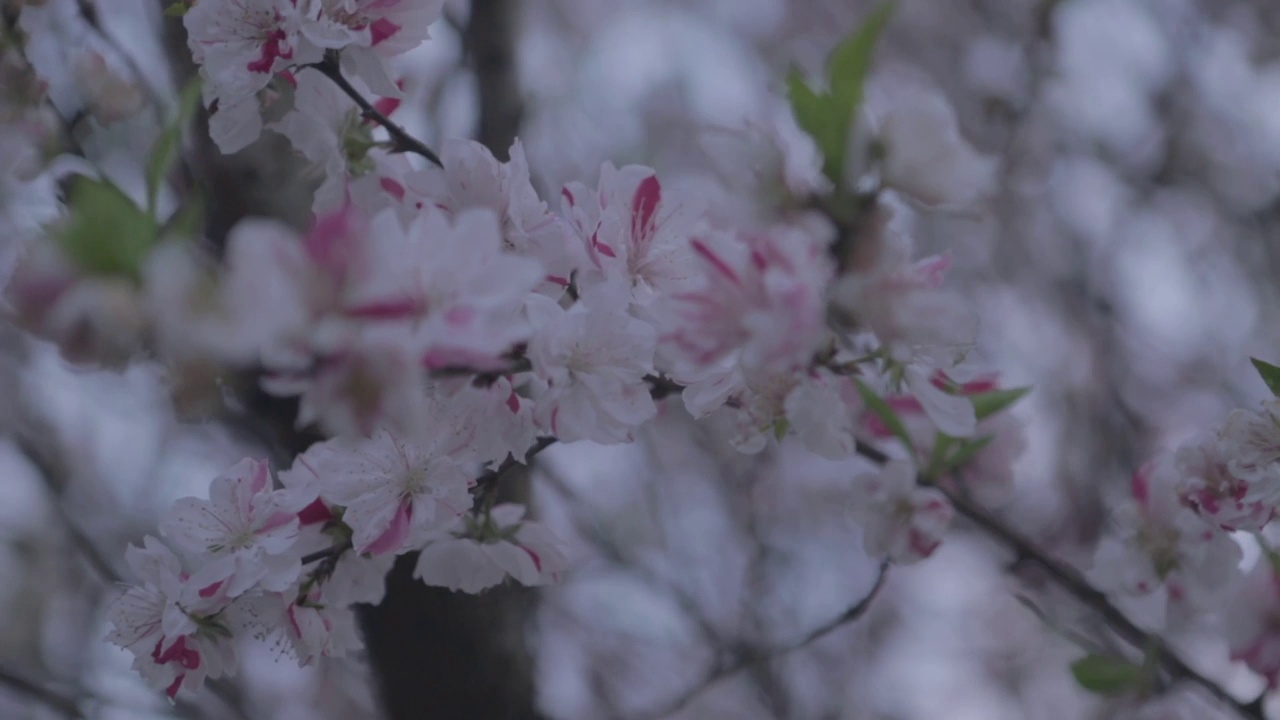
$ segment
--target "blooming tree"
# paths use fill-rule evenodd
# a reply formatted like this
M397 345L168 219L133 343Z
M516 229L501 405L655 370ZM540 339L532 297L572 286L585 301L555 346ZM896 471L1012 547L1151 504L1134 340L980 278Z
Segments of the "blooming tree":
M535 188L536 166L517 140L504 163L479 142L450 138L435 151L398 124L405 83L395 60L433 39L427 29L444 12L441 0L201 0L168 7L181 20L198 74L154 144L134 187L91 163L63 163L49 148L61 121L29 52L56 3L17 3L0 42L0 165L7 198L41 197L51 210L34 214L0 203L7 243L0 272L9 319L77 363L122 368L145 357L181 376L252 372L265 393L297 400L295 422L323 438L280 459L246 457L211 480L206 497L180 498L126 559L133 576L109 604L110 642L132 653L134 670L174 701L235 670L243 637L273 643L303 666L361 648L353 607L382 601L385 577L398 556L416 555L412 575L426 585L479 594L502 583L549 586L574 570L575 549L522 504L498 501L510 474L556 443L628 444L672 413L686 413L720 445L745 456L794 451L854 469L842 497L869 557L882 562L877 590L892 566L928 562L959 518L972 523L1085 602L1128 646L1090 649L1070 667L1084 689L1138 699L1157 717L1170 683L1188 681L1243 717L1263 718L1262 700L1239 700L1164 643L1165 633L1223 611L1232 656L1274 686L1280 676L1275 556L1265 534L1280 505L1280 399L1230 413L1221 425L1133 469L1129 492L1110 508L1110 529L1084 573L1027 539L993 513L1014 494L1013 463L1028 441L1008 411L1029 389L1009 387L976 355L979 312L946 281L957 251L921 256L902 217L978 203L994 182L995 162L968 145L947 102L922 90L877 86L872 70L876 42L892 18L892 4L877 9L832 52L821 78L792 73L781 118L765 142L772 169L753 191L771 201L753 213L716 213L717 198L660 176L652 167L610 163L549 193ZM177 187L183 132L200 105L214 144L231 154L272 133L286 139L319 182L306 231L258 217L237 224L220 257L201 241L197 197ZM142 111L144 100L128 73L91 51L72 63L81 98L98 134ZM864 615L876 590L800 643ZM1280 393L1280 368L1255 360L1263 379ZM1158 611L1127 614L1129 600L1155 597ZM1263 559L1246 573L1242 546L1258 550Z

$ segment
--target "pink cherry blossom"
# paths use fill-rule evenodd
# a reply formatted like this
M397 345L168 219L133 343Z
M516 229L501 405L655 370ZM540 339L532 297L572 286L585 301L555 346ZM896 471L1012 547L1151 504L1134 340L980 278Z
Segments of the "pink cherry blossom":
M537 296L529 298L528 313L536 331L526 351L536 376L545 384L545 390L536 397L536 416L540 425L551 434L565 441L588 440L604 443L630 442L633 431L657 413L644 377L652 373L656 334L651 326L626 314L627 290L616 286L597 286L567 311L548 298Z
M957 292L943 287L943 280L952 263L950 255L933 256L910 264L893 252L886 252L883 260L869 271L845 275L834 290L834 302L838 309L875 333L876 338L887 348L894 359L904 363L919 363L930 369L948 369L964 356L974 345L977 333L977 316L970 303Z
M1237 574L1242 551L1227 533L1206 522L1181 503L1177 495L1178 467L1171 456L1163 455L1148 462L1134 474L1130 487L1130 498L1113 509L1113 520L1117 530L1099 543L1090 577L1097 586L1106 591L1140 596L1150 594L1161 588L1166 588L1169 604L1200 612L1218 609Z
M375 194L351 192L350 184L368 177L380 191L383 184L379 166L382 153L374 148L374 124L363 117L357 105L338 86L316 69L304 68L294 74L293 109L267 127L284 135L324 178L315 195L313 209L318 215L341 210L351 197L379 198L383 200L379 207L362 207L369 214L391 205L391 197L385 192ZM352 83L367 97L360 84Z
M300 4L301 32L307 43L318 48L342 50L342 66L347 73L364 81L377 93L397 97L398 92L387 68L386 59L412 50L429 37L428 27L440 16L445 0L301 0Z
M1265 678L1269 688L1280 687L1280 578L1275 569L1274 559L1264 554L1244 579L1228 602L1229 611L1223 614L1225 634L1233 659L1244 662L1250 669Z
M444 143L441 155L443 169L436 171L425 171L411 180L411 185L418 193L433 198L438 206L455 213L471 208L489 208L501 218L504 248L509 252L538 260L546 271L545 278L538 291L556 298L563 294L576 270L586 262L585 254L580 245L572 241L569 225L549 211L532 186L529 168L522 144L517 140L510 149L508 163L501 163L482 145L474 141L454 139Z
M580 183L571 183L563 188L563 213L569 220L587 254L588 263L579 274L580 286L585 289L604 283L619 281L631 289L633 302L646 307L657 297L690 288L694 278L693 256L689 239L700 233L704 203L694 197L664 198L661 182L652 169L641 166L626 166L620 169L607 162L602 169L598 187L594 192Z
M291 483L315 482L325 500L345 507L342 519L353 531L352 542L357 552L376 555L400 553L409 549L427 534L444 526L471 507L472 500L468 489L473 475L437 448L400 438L385 430L379 430L367 439L339 438L317 443L299 456L288 473Z
M318 48L301 46L299 33L302 21L294 0L204 0L192 6L183 18L193 59L201 68L206 79L204 90L205 103L211 110L211 130L218 145L225 153L241 149L257 138L262 126L256 94L266 88L276 74L289 68L319 61L323 54Z
M833 270L824 248L799 229L780 226L761 232L737 234L716 232L690 241L701 270L698 289L672 294L670 316L674 327L663 337L675 353L695 365L712 364L739 349L739 360L747 371L781 371L807 366L821 343L827 338L825 288Z
M289 492L272 490L269 467L267 461L246 458L212 481L209 499L185 498L177 500L161 529L165 536L179 546L192 552L230 558L232 562L218 592L230 598L237 597L255 586L278 591L288 588L299 576L301 554L296 544L299 528L297 496Z
M508 576L525 585L543 585L557 580L559 574L568 567L568 560L562 543L544 525L523 519L525 509L520 505L502 504L493 508L490 514L491 526L477 527L460 522L427 544L420 554L414 574L426 584L475 593L496 585Z
M784 406L789 427L809 450L828 459L837 460L853 456L856 449L856 420L861 412L863 403L856 387L850 378L834 375L825 371L815 371L806 375L787 396Z
M509 364L501 357L517 343L527 339L530 331L520 312L522 301L545 274L538 262L503 252L498 217L486 208L463 211L452 222L444 213L429 209L405 231L392 213L384 212L375 217L364 247L368 261L361 275L354 277L343 313L348 320L376 324L396 323L405 325L407 341L419 351L425 368L468 367L479 371L498 370Z
M1231 460L1221 439L1215 435L1206 433L1182 446L1175 454L1181 476L1178 493L1183 502L1209 521L1225 529L1252 531L1259 530L1274 518L1277 512L1276 489L1269 483L1256 483L1235 475L1231 470Z
M857 499L853 505L854 516L863 528L864 547L871 556L883 556L900 563L911 563L929 557L939 545L954 515L954 509L939 490L917 486L915 467L910 461L892 460L875 473L862 475L857 480Z
M1229 459L1229 470L1235 475L1252 483L1260 489L1266 486L1280 501L1280 399L1273 398L1265 401L1261 412L1237 409L1230 413L1222 427L1219 434L1224 453Z
M459 462L476 466L499 462L511 456L521 460L536 439L538 429L534 419L533 402L517 393L510 378L501 377L485 387L477 387L469 383L456 388L446 383L432 383L425 394L425 413L430 419L427 430L442 450Z
M211 600L203 576L190 577L183 571L181 562L170 550L154 538L146 537L142 548L130 547L125 559L143 584L130 587L113 601L106 612L113 629L108 636L109 641L130 651L135 657L133 666L153 688L163 689L172 700L181 691L192 692L199 689L207 677L218 677L231 671L234 661L233 649L224 632L220 634L211 630L219 621L212 619L222 608L221 601Z

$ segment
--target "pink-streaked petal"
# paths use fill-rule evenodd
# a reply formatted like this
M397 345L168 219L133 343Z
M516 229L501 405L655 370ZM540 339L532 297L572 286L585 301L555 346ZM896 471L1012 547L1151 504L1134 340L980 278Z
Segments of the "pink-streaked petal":
M403 499L398 507L387 530L367 546L358 551L363 554L380 555L400 550L408 536L412 517L412 503L407 499Z

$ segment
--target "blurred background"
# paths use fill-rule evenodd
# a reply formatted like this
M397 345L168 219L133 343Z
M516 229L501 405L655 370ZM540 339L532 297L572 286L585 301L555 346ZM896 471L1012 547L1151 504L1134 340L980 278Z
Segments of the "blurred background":
M174 409L162 369L141 362L119 372L73 368L50 347L5 327L0 339L0 718L240 718L251 720L422 718L925 720L1220 717L1220 709L1191 692L1144 705L1099 700L1076 687L1066 666L1082 653L1070 638L1099 631L1089 613L960 522L928 562L891 569L869 613L792 652L753 662L753 652L803 638L869 593L880 568L864 556L844 498L859 464L825 462L787 444L763 456L737 456L672 402L634 446L556 446L536 460L529 482L537 512L575 548L575 567L561 585L535 594L504 590L482 599L418 594L393 582L388 610L364 614L370 647L364 655L301 670L268 646L246 645L241 673L192 702L170 708L129 671L128 653L106 644L102 605L123 571L123 548L154 529L158 515L177 497L206 492L209 478L244 455L264 452L236 422L189 418ZM1268 394L1247 358L1280 359L1280 70L1280 4L1265 0L902 0L878 54L875 83L907 82L947 98L969 143L998 163L995 191L965 209L902 208L920 254L951 250L956 264L952 279L982 314L980 356L1009 386L1034 385L1009 424L1014 490L997 512L1056 556L1084 568L1107 521L1106 509L1142 460ZM408 97L400 119L431 146L455 136L478 137L502 154L518 132L544 198L569 179L594 183L602 162L651 164L669 184L712 196L714 213L759 213L769 200L742 195L750 168L750 132L776 113L790 68L817 74L829 50L876 5L854 0L473 0L450 0L428 43L402 59ZM88 43L141 74L146 87L165 100L192 70L181 26L154 0L62 2L50 0L37 16L64 47ZM230 158L196 138L191 162L211 196L209 235L215 243L240 216L262 213L305 224L311 188L284 140L268 137ZM1212 617L1173 641L1195 666L1237 692L1257 692L1262 682L1229 662ZM155 136L142 120L104 133L88 151L128 176ZM69 81L55 42L32 57L58 104Z

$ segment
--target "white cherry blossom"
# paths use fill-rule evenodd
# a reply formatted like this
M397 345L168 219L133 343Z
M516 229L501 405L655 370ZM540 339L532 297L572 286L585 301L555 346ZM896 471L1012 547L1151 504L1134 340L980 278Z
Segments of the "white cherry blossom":
M933 488L921 487L917 484L915 467L909 460L891 460L875 473L865 474L857 478L856 498L852 507L855 519L862 525L864 546L870 556L882 556L899 563L911 563L929 557L939 545L954 515L954 509L941 492Z
M398 554L421 542L426 535L447 525L471 507L472 501L468 488L473 475L437 448L397 437L387 430L379 430L368 439L338 438L315 444L299 456L288 473L290 484L315 483L326 500L345 507L341 520L353 530L352 542L357 552L375 555Z
M652 326L628 315L626 289L615 286L598 286L567 311L543 295L530 297L526 308L536 332L530 341L527 353L535 374L546 386L536 398L536 417L543 428L564 441L589 440L604 443L630 442L633 431L658 412L643 378L652 373L656 334Z
M1238 572L1241 550L1228 534L1208 523L1182 504L1177 494L1178 469L1171 455L1162 455L1148 462L1134 474L1130 488L1131 498L1113 509L1113 520L1117 530L1099 544L1089 578L1104 591L1140 596L1165 588L1170 606L1176 610L1180 606L1191 612L1215 610L1221 606Z
M183 498L176 501L161 529L166 538L188 551L229 558L228 572L218 592L233 599L254 587L279 591L289 587L299 575L301 554L296 543L299 532L299 496L289 492L272 490L269 467L267 461L245 458L210 483L209 499Z
M476 593L498 584L508 576L525 585L543 585L554 581L568 566L568 559L561 541L544 526L533 521L523 520L525 508L511 503L494 506L489 516L491 524L458 521L449 531L430 541L421 551L414 575L428 585L441 586L469 593Z

